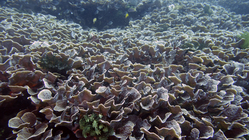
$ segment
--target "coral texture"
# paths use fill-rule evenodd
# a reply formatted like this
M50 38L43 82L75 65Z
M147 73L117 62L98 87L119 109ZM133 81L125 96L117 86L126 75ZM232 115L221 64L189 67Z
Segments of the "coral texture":
M249 48L242 49L243 40L237 37L245 31L249 31L249 18L232 13L221 7L205 3L186 1L179 1L171 5L155 8L141 18L129 21L129 25L123 29L117 28L100 31L93 29L85 30L78 24L64 20L59 20L55 17L50 15L21 13L16 10L4 7L0 8L0 102L0 110L4 115L0 115L0 139L38 140L63 139L74 140L93 139L150 140L173 140L177 139L190 140L207 139L211 140L224 139L248 139L249 127Z

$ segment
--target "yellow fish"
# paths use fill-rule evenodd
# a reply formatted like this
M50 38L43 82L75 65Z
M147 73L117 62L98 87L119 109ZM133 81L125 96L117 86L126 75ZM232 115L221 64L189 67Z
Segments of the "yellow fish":
M129 15L127 12L125 15L125 17L126 19Z
M97 18L95 18L93 19L93 23L94 25L97 20Z

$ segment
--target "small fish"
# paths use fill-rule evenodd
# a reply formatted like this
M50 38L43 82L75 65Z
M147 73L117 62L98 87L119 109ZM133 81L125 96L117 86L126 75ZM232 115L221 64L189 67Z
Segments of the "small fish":
M110 21L106 24L108 25L112 25L113 23L114 22Z
M59 6L60 1L56 0L53 0L52 3L52 4L57 6L58 4Z
M97 18L95 18L93 19L93 23L94 25L97 20Z
M79 12L84 12L86 10L83 8L79 8Z
M129 17L129 14L127 12L125 15L125 18Z
M136 12L136 7L132 7L128 9L128 12Z
M94 14L95 14L95 15L99 13L99 10L96 10Z
M71 11L67 9L62 13L67 14L69 14Z
M68 2L71 6L76 7L77 7L77 3L72 2Z
M105 11L107 8L104 6L98 6L97 9L99 11Z

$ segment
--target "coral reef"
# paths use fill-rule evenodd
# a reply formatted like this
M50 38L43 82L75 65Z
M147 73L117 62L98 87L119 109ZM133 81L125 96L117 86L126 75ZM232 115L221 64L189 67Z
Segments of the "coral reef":
M222 139L244 139L248 137L249 129L249 48L241 48L245 40L237 38L244 32L248 32L249 22L248 14L241 16L230 12L220 6L188 1L178 1L169 5L155 8L138 19L131 20L123 29L117 28L100 31L94 29L84 30L79 24L64 20L60 20L50 15L21 13L14 8L0 7L0 54L0 111L5 114L0 116L0 139L64 139L77 140L86 139L119 139L123 140L130 139L148 139L161 140L166 139L173 140L177 139L188 140L207 139L211 140ZM129 3L133 6L141 2ZM81 2L100 2L91 0ZM44 3L53 1L40 1Z

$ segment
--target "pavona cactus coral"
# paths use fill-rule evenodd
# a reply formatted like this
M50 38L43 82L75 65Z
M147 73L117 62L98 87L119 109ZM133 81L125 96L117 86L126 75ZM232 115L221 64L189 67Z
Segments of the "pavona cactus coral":
M90 115L85 115L81 118L79 122L80 128L82 130L82 134L84 138L91 137L97 137L98 139L99 140L107 140L109 136L113 133L113 129L105 124L101 123L100 120L103 116L101 114L95 115L97 114L88 114Z

